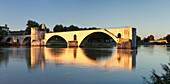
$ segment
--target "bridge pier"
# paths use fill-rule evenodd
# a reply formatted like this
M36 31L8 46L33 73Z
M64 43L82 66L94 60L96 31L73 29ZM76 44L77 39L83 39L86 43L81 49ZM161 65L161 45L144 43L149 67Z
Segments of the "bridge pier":
M78 41L68 41L68 47L80 47L78 45Z
M119 49L136 49L137 48L136 41L136 29L134 28L132 28L128 34L124 34L127 35L130 33L131 33L130 36L130 38L118 38L117 47Z
M132 42L128 39L119 39L118 43L117 44L117 48L120 49L131 49L132 47L131 48Z

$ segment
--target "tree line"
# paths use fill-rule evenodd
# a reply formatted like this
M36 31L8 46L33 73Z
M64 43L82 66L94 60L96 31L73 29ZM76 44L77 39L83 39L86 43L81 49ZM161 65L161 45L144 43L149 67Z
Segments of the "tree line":
M41 28L42 26L43 25L38 23L38 22L30 20L28 20L26 26L27 24L26 30L25 28L25 33L26 35L30 35L31 33L31 28L34 27L38 27L39 29L43 29ZM47 30L48 33L49 31L49 27L48 29L45 25L45 29Z
M61 25L63 24L58 25L59 24L55 25L54 29L53 27L53 32L57 32L70 31L83 30L87 30L100 29L95 27L85 28L80 28L77 26L71 25L68 27Z
M139 43L146 42L144 43L155 40L154 36L152 35L147 36L149 37L144 37L142 40L141 37L137 35L136 38L136 42ZM170 41L170 34L167 34L167 36L157 39L160 40L167 40L168 44Z
M85 28L81 28L77 26L73 25L68 26L70 27L64 26L61 24L60 25L58 24L54 26L53 31L53 32L57 32L70 31L83 30L87 30L98 29L100 29L95 27ZM42 24L39 25L39 23L35 21L29 20L28 19L26 26L27 24L26 30L25 28L25 33L26 35L31 34L31 27L39 27L37 28L41 29L41 26ZM49 28L45 28L48 30L49 32Z
M0 41L6 36L8 35L8 32L4 30L3 31L1 26L0 28Z

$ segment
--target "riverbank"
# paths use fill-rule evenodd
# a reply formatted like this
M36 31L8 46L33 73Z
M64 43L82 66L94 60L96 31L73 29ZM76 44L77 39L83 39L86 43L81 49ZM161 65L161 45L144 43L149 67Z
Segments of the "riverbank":
M137 45L170 45L170 43L155 43L143 42L137 42Z

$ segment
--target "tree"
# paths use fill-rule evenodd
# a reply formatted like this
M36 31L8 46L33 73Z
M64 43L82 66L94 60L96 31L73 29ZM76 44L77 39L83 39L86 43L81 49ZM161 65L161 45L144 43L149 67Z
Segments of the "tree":
M0 29L0 41L9 34L8 33L8 32L4 30L3 31L1 27Z
M149 41L154 40L154 36L153 35L149 35L151 36L148 36Z
M60 32L65 31L69 31L82 30L87 30L98 29L100 29L95 27L87 28L80 28L77 26L71 25L68 27L64 26L63 28L63 25L59 24L61 25L56 24L58 25L55 25L54 29L53 27L53 32Z
M136 37L136 41L139 42L141 41L141 36L140 38L137 34Z
M145 37L141 40L144 42L148 42L152 40L154 40L154 36L152 35L148 36L147 38Z
M50 32L49 28L47 28L46 31L48 34Z
M71 25L66 29L69 31L79 30L80 28L76 26L72 25Z
M149 42L149 39L145 37L141 40L144 42Z
M0 30L0 36L3 37L7 36L8 34L8 32L3 30Z
M168 42L169 44L170 40L170 35L169 33L166 37L166 39Z
M25 32L26 35L31 34L31 27L40 27L40 26L36 21L28 20L27 25L26 23L27 26Z
M90 27L92 28L88 28L89 30L98 29L95 27Z
M59 24L61 25L56 24L58 25L55 25L54 29L53 27L53 32L60 32L65 30L63 26L64 25Z

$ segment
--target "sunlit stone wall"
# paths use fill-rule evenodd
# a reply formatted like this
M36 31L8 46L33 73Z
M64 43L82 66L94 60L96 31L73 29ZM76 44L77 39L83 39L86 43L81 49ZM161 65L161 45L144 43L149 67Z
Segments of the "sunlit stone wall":
M44 41L45 45L49 39L53 36L57 35L65 39L68 45L69 40L70 41L74 41L74 35L78 36L77 37L78 46L82 46L84 44L83 41L87 36L93 33L97 32L101 32L106 34L112 37L116 42L117 43L121 43L119 44L124 46L124 47L120 47L120 48L124 48L125 47L127 48L135 48L136 46L136 29L134 28L117 28L115 29L103 29L89 30L73 31L61 32L45 33L45 37ZM125 43L122 44L121 42L126 42L124 41L130 42L130 46L127 47ZM120 36L122 37L118 38L118 34L122 35ZM70 46L69 44L68 46Z

